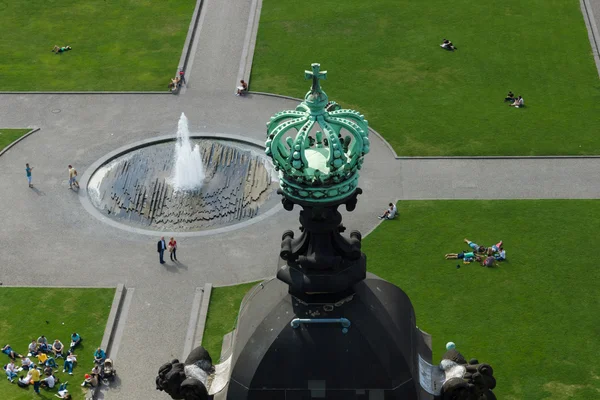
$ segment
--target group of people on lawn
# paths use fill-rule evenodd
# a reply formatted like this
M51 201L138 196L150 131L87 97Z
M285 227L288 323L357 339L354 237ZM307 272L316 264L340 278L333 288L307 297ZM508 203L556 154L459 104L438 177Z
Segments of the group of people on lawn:
M463 251L459 253L449 253L445 255L445 259L462 259L464 263L469 263L475 261L480 262L482 266L489 267L497 266L497 262L506 260L506 252L502 246L503 242L501 241L489 247L481 246L465 238L464 242L468 244L472 251L468 252Z
M73 375L73 369L77 361L77 357L74 353L74 349L81 343L82 337L76 332L72 332L69 350L65 354L65 347L61 341L56 339L51 345L43 334L37 340L33 339L28 347L28 354L24 356L14 351L8 343L0 350L10 358L10 362L4 368L8 380L13 384L18 376L17 384L21 387L26 388L31 384L38 395L40 387L53 388L60 381L54 374L54 369L58 367L56 360L63 357L63 373L67 372L69 375ZM94 354L94 361L95 365L90 374L86 374L85 379L81 386L91 385L95 387L102 373L101 366L106 358L106 353L98 347ZM66 387L68 381L60 385L57 397L65 399L71 398ZM17 367L15 363L17 358L21 358L21 366ZM29 357L38 357L38 363L33 362ZM27 375L17 375L23 371L27 371ZM40 368L44 369L40 373Z

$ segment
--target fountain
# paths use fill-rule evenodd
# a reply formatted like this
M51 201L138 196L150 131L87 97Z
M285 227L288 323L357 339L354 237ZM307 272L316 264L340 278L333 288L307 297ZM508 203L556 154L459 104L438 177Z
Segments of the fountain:
M276 207L278 200L271 195L276 189L277 175L271 163L265 156L262 147L241 137L196 135L190 133L187 117L182 113L179 119L176 138L164 137L131 145L98 162L87 184L87 193L92 204L102 215L120 223L157 231L176 231L180 232L201 231L239 223L253 218L260 214L260 210Z
M193 148L189 136L188 120L184 113L182 113L178 122L177 139L175 150L175 154L174 163L175 167L172 182L175 191L182 191L199 190L201 187L205 178L205 174L199 144L195 144Z

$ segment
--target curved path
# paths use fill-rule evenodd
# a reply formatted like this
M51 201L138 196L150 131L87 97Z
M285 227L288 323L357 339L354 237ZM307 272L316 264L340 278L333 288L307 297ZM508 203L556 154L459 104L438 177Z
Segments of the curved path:
M121 282L131 289L126 300L128 310L126 323L113 351L122 383L106 396L111 399L164 399L165 395L154 390L153 381L158 364L181 356L195 290L207 282L224 285L255 280L274 275L282 231L298 227L297 212L280 211L266 220L229 233L179 239L179 265L159 265L155 248L158 237L131 233L110 226L94 218L81 207L78 194L68 189L66 165L73 164L81 172L107 153L130 143L175 132L180 113L185 112L189 119L191 132L228 133L263 140L266 120L277 111L296 108L297 101L270 96L251 94L242 99L233 95L251 2L205 0L194 44L194 56L187 69L188 85L179 96L161 95L28 94L24 95L0 95L0 119L2 127L37 127L42 128L0 157L0 236L3 248L0 279L6 285L114 286ZM600 198L600 158L496 159L397 159L382 139L372 134L372 146L361 175L361 186L364 190L355 212L343 216L346 227L368 233L378 224L377 213L392 199L569 198ZM27 161L33 166L34 190L28 189L23 169Z

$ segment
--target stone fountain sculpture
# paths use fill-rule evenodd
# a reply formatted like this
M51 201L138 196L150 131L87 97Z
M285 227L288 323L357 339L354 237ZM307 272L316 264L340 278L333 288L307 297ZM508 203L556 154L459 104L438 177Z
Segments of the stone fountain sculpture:
M423 389L422 365L431 365L430 337L417 328L415 313L409 298L400 288L367 272L367 257L361 250L361 234L355 230L346 235L338 207L342 206L352 212L362 191L358 186L359 174L365 155L369 152L368 123L358 111L342 109L336 102L330 102L319 82L327 77L318 64L312 64L312 69L305 72L305 78L312 80L311 88L297 109L276 113L267 124L266 154L271 157L279 175L283 207L288 211L301 206L299 234L289 229L283 233L275 278L261 283L248 294L242 303L230 349L222 355L226 385L218 391L208 390L217 399L281 400L322 398L333 399L387 399L420 400L438 398L459 400L473 398L450 395L441 398L442 392ZM202 397L184 397L190 400Z

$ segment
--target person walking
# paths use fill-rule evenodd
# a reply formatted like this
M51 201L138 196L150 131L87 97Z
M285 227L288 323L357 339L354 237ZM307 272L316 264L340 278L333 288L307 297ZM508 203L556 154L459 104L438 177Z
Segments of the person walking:
M177 247L177 243L173 237L171 237L169 242L168 244L168 248L170 253L170 257L171 261L177 261L176 252Z
M167 247L163 236L158 242L157 245L157 250L159 254L159 258L160 264L164 264L165 262L163 258L164 256L164 252L166 248Z
M25 168L27 178L29 185L30 189L31 188L33 187L32 182L32 173L33 167L29 167L31 166L27 163L26 164L26 170Z
M74 189L73 188L74 185L78 190L79 188L79 184L76 179L77 175L77 171L71 166L73 165L68 165L69 177L69 183L70 189Z
M182 69L179 73L180 82L179 80L180 85L185 84L186 84L185 75L184 71Z

